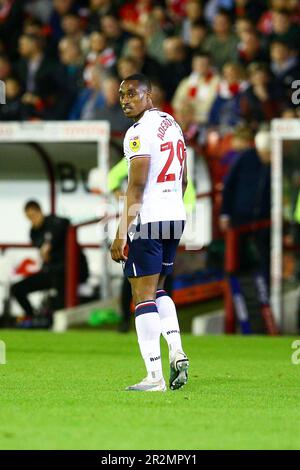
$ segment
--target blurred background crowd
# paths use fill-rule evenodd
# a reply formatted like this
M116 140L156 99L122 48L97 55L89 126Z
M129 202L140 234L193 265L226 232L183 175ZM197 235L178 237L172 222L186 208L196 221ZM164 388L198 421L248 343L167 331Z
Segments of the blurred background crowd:
M130 122L123 114L118 104L118 89L120 80L135 72L142 72L153 80L154 105L175 115L189 140L203 138L204 129L228 129L245 122L253 132L262 124L276 117L296 117L300 110L291 101L292 81L300 78L299 50L300 40L300 8L298 0L57 0L0 0L0 79L6 83L7 105L0 108L0 120L73 120L106 119L110 121L113 131L122 132L129 128Z

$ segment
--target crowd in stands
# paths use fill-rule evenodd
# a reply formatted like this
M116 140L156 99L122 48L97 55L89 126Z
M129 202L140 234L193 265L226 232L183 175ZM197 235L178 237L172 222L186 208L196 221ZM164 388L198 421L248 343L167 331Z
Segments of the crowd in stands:
M154 102L156 106L174 114L183 127L188 139L196 137L205 128L227 129L246 121L253 130L273 118L284 116L299 116L299 108L291 102L292 82L300 78L299 48L300 42L300 8L298 0L78 0L0 0L0 80L5 81L7 104L0 107L0 120L50 120L109 119L113 131L122 132L129 128L130 122L123 114L118 104L118 87L121 80L134 72L142 72L152 79L154 86Z

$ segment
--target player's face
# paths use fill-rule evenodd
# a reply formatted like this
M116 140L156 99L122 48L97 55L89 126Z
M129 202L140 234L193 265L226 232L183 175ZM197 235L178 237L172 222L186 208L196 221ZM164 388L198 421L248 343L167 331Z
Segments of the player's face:
M134 81L123 81L120 86L119 91L120 103L124 113L127 117L132 118L138 118L147 108L151 107L151 103L150 92L142 85L138 81L132 80Z

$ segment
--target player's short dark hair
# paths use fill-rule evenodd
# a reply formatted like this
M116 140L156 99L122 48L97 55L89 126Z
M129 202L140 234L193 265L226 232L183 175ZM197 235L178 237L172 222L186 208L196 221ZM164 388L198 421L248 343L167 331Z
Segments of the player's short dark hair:
M39 203L35 200L30 200L26 202L24 206L24 211L26 212L28 210L32 209L36 210L41 211L41 207Z
M138 84L144 85L150 92L152 88L151 83L151 82L145 75L140 73L135 73L137 74L133 74L125 78L124 81L137 81L140 83Z

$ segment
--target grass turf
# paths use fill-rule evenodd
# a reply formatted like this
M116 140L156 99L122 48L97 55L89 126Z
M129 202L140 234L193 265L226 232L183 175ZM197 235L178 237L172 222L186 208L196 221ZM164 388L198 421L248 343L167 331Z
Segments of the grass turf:
M300 421L299 390L300 366L291 365L291 338L245 337L194 337L184 334L183 341L191 362L189 384L181 390L164 393L147 393L125 392L124 387L145 377L144 367L139 355L135 334L123 335L112 332L86 331L73 331L60 335L44 332L15 331L1 330L0 337L7 345L7 365L0 365L0 449L217 449L300 449L300 430L296 423ZM168 378L167 349L162 343L165 375Z

